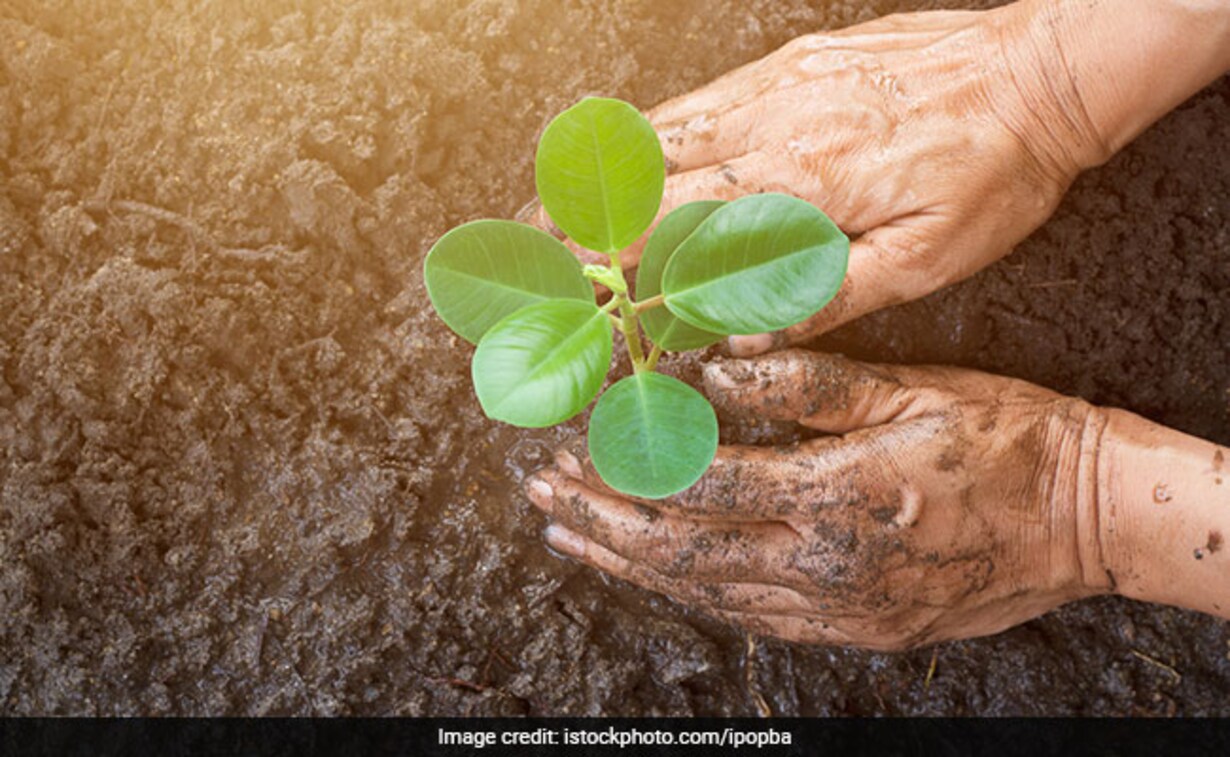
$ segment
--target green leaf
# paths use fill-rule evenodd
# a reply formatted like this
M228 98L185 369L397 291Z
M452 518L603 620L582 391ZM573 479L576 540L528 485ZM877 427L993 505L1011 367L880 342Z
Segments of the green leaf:
M592 303L561 299L537 303L521 309L496 323L480 341L472 362L472 377L480 403L488 417L522 427L546 427L565 421L582 411L597 395L606 377L612 355L612 327L608 316Z
M478 220L453 229L440 238L430 251L424 264L425 281L429 297L441 318L455 333L476 344L495 323L525 306L550 299L563 298L594 302L593 287L584 278L580 264L566 246L552 236L532 227L504 220Z
M554 119L541 136L536 156L536 183L540 200L553 221L576 243L598 252L615 253L633 243L652 224L661 203L665 178L665 164L660 142L651 124L631 105L616 99L586 98Z
M803 321L821 309L836 295L845 276L850 242L831 220L811 204L787 195L773 193L745 196L714 211L678 248L665 268L662 283L667 308L692 326L724 334L755 334L779 330Z
M726 203L714 200L691 202L676 208L661 221L646 244L637 272L636 283L636 299L643 301L660 294L662 274L679 245L711 214ZM702 348L720 341L723 335L697 328L680 319L664 306L645 311L640 318L651 339L665 350L675 352Z
M601 478L611 487L626 494L647 498L662 498L686 489L700 478L714 459L718 442L718 424L713 408L699 392L674 378L651 372L642 372L620 380L601 397L590 418L588 442L591 459Z

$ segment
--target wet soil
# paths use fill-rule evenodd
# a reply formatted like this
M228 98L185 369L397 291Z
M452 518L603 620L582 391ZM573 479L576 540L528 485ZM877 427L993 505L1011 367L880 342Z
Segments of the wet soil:
M301 3L0 0L0 714L1230 714L1230 624L1195 614L1112 599L1081 602L992 638L892 655L759 641L546 553L541 520L515 488L571 431L522 434L482 419L468 384L468 352L426 311L419 269L426 246L451 225L479 216L509 216L531 197L533 140L548 118L586 92L616 95L645 106L686 91L807 31L846 25L898 9L981 4L908 2L509 0ZM1230 80L1224 79L1188 102L1109 164L1081 178L1052 221L992 270L934 297L862 320L819 345L880 361L955 363L1018 376L1230 444Z

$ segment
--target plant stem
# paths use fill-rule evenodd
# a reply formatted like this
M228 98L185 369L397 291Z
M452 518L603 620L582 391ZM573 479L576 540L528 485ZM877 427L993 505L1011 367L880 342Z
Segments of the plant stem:
M646 300L635 303L634 308L638 314L647 310L664 305L664 294L659 294Z
M639 332L639 326L638 319L632 304L625 300L620 306L622 329L635 373L645 370L645 360Z
M655 370L657 363L663 352L661 345L653 344L651 351L646 359L645 366L646 370L651 371Z
M626 345L634 371L638 373L646 370L646 361L640 337L639 321L635 304L627 297L623 295L616 295L613 301L618 302L617 307L620 313L618 325L625 338ZM627 284L621 261L618 253L612 253L610 257L610 268Z

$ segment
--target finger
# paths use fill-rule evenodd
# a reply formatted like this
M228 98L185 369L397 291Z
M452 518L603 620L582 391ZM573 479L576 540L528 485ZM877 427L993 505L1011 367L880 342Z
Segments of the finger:
M920 464L920 460L934 453L933 442L952 420L939 412L899 423L849 432L842 436L822 437L783 448L721 447L713 464L697 484L672 497L655 502L657 509L683 517L725 520L777 519L796 529L806 529L822 520L844 519L852 512L863 512L869 503L905 501L908 497L902 488L909 479L905 472Z
M576 440L557 451L554 457L557 469L563 474L581 482L598 492L613 496L621 496L629 501L653 507L655 501L621 493L613 489L602 479L593 464L584 441Z
M706 479L702 479L689 490L663 500L648 500L625 494L608 486L584 448L584 442L575 442L555 453L556 466L561 473L602 494L692 521L726 523L785 518L796 512L795 508L786 506L786 494L781 496L782 501L770 501L779 483L773 476L782 468L779 461L794 452L804 454L799 449L726 446L717 448L717 455L706 472ZM764 501L754 504L755 495L749 494L744 501L734 501L725 495L707 501L704 492L718 490L725 492L742 490L742 485L767 494ZM790 484L797 493L802 484L794 481ZM821 445L813 448L818 452Z
M902 652L935 642L924 635L907 633L896 630L850 628L843 623L840 627L827 616L807 616L722 610L710 610L713 615L731 624L760 635L769 636L796 643L809 644L830 644L883 652Z
M740 522L783 519L796 514L795 499L796 483L781 481L781 475L798 475L813 469L801 457L820 448L770 448L743 446L721 446L705 475L691 488L666 499L644 500L617 493L606 486L590 460L583 452L563 451L556 458L561 472L583 483L592 490L639 504L692 521ZM833 476L832 489L838 489L838 477L849 477L850 471L835 464L825 469Z
M769 636L791 642L803 644L826 644L846 646L863 646L860 642L848 636L832 626L820 617L807 617L759 612L744 612L715 609L710 611L716 617L730 624L759 635Z
M634 497L609 489L579 442L556 453L557 468L561 474L583 483L591 490L687 521L723 524L744 523L754 519L777 520L789 524L796 515L810 508L795 506L801 496L815 497L827 504L843 502L866 502L870 493L860 483L867 478L857 474L856 457L849 454L849 466L844 466L831 457L832 465L822 471L830 476L826 483L820 484L811 479L792 478L788 480L776 477L782 466L766 467L768 461L779 462L790 455L829 454L829 446L839 440L818 441L794 448L720 447L715 461L700 482L691 489L667 499L649 500ZM860 446L865 463L874 459L879 446L869 443ZM814 467L804 465L791 467L791 475ZM742 492L746 496L736 500L730 498L730 492ZM787 567L781 575L793 575L798 571ZM815 581L803 581L802 586L811 587ZM813 519L814 513L809 512L804 518Z
M734 159L746 153L750 136L758 120L763 103L754 101L747 103L726 103L713 110L702 112L682 120L655 122L669 173L674 174L700 169Z
M964 22L972 23L979 19L981 14L976 11L950 10L935 10L924 13L898 13L882 17L810 38L816 40L812 49L843 47L853 47L867 52L908 50L932 44L938 33L949 35Z
M660 103L648 111L647 118L660 132L666 129L705 117L709 114L727 109L736 101L732 91L738 69L729 73L696 90Z
M678 97L662 102L648 111L647 117L659 132L690 122L716 119L739 108L747 99L747 81L765 66L765 59L760 59L730 71L698 89Z
M917 387L903 382L893 368L856 362L839 355L793 349L746 360L722 360L706 364L703 369L707 394L717 407L733 415L796 422L828 433L839 434L916 417L932 409L928 387Z
M779 448L728 446L720 447L713 463L699 481L691 487L671 497L654 502L661 511L697 519L734 520L780 520L788 522L799 516L812 517L815 502L865 501L865 477L860 469L868 450L867 439L831 437Z
M631 561L597 542L553 522L546 530L545 537L548 544L556 551L579 560L607 574L672 598L688 606L709 611L725 610L746 613L770 613L779 615L807 617L815 613L810 603L801 593L787 587L746 581L703 583L683 578L671 578L647 566Z
M797 546L797 534L781 523L767 522L717 523L678 517L593 490L581 482L549 469L539 473L529 489L530 499L538 506L569 529L636 563L645 565L664 575L704 582L747 581L771 583L780 575L790 573L781 557Z
M721 583L705 585L665 576L645 566L630 561L596 542L553 523L546 531L546 540L553 549L583 562L609 575L674 599L686 605L706 612L726 622L754 632L800 643L822 643L846 645L857 642L815 615L810 603L795 591L774 585L741 583Z
M728 339L729 352L736 357L745 357L808 341L871 312L924 296L958 279L938 257L951 224L929 217L921 217L910 221L899 221L870 230L851 244L846 276L838 293L830 303L817 313L801 323L771 335L733 336Z
M955 403L998 398L1005 395L1042 402L1062 397L1053 391L1016 379L994 376L973 370L943 366L908 366L861 363L841 356L794 348L744 360L728 359L707 363L702 367L707 394L716 407L735 417L792 421L831 434L847 435L853 431L945 414Z

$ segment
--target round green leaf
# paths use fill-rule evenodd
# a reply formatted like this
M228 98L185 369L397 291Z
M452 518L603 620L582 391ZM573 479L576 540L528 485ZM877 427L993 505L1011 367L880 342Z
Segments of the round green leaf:
M471 343L477 343L495 323L525 306L551 299L562 298L594 302L593 286L584 278L580 264L566 246L552 236L530 226L503 220L478 220L453 229L440 238L429 252L424 265L425 282L431 302L443 321L456 333Z
M652 126L635 108L621 100L588 97L552 120L539 141L536 159L536 185L541 202L553 221L576 243L596 251L614 253L633 243L652 224L661 203L665 178L665 164L660 142Z
M636 294L638 300L646 300L661 293L661 281L663 272L679 245L707 218L725 202L713 200L691 202L676 208L659 223L645 246L636 276ZM678 318L668 308L659 307L645 311L640 318L651 339L665 350L675 352L702 348L720 341L723 335L697 328Z
M800 322L819 311L836 295L845 276L850 241L830 219L810 203L787 195L770 193L742 197L714 211L678 248L664 269L662 284L667 308L692 326L723 334L755 334L779 330Z
M472 378L480 404L488 417L522 427L546 427L568 420L586 407L601 389L609 367L612 351L612 327L608 316L592 303L561 299L537 303L518 310L495 324L480 341L472 362Z
M620 380L600 398L591 416L588 437L589 452L595 468L609 486L626 494L647 498L663 498L690 487L703 475L715 457L718 443L718 424L713 408L699 392L674 378L651 372L642 372Z

